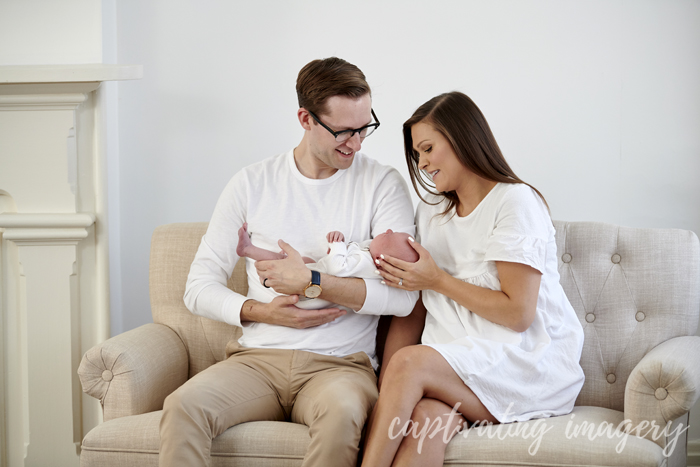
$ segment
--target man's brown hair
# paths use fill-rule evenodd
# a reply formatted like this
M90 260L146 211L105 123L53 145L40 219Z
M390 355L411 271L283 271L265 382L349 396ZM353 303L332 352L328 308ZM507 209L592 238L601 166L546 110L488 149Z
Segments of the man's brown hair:
M298 75L296 86L299 106L317 115L325 114L327 99L336 95L359 98L371 92L370 88L362 71L356 66L342 59L335 57L313 60L302 68Z

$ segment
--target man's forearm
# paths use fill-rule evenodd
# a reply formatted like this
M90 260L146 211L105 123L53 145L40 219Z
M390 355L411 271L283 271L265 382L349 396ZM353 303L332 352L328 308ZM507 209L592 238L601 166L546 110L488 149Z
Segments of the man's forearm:
M333 308L314 310L299 309L295 305L298 301L298 295L275 297L271 303L264 303L251 299L244 302L241 308L240 315L241 322L254 322L272 324L301 329L317 326L331 322L347 312L338 308Z
M364 279L346 277L342 278L326 274L321 274L321 281L322 293L320 298L322 298L338 305L344 306L356 311L361 309L364 305L366 297L366 289Z
M263 322L265 321L262 314L261 315L262 309L258 306L262 304L256 300L250 299L244 302L241 308L240 314L240 318L241 322Z

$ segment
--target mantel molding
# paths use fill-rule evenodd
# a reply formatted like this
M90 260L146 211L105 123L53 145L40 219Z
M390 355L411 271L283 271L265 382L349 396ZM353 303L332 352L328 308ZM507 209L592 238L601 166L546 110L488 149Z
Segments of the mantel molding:
M41 99L53 100L60 94L68 95L73 94L88 94L98 89L102 82L107 81L133 80L143 78L143 65L77 64L75 65L41 65L19 66L0 66L0 96L7 96L9 103L2 106L2 110L56 110L61 109L60 105L52 102L41 102ZM30 95L42 96L38 103L31 103ZM11 103L11 99L19 99L19 103Z
M0 216L0 229L5 229L2 238L12 241L19 245L34 244L61 244L68 243L73 244L87 238L88 234L87 228L95 223L95 215L86 213L66 214L30 214L4 213Z
M143 77L143 65L86 64L76 64L74 65L32 65L10 66L0 66L0 84L56 83L80 83L139 79Z
M0 111L25 110L73 110L87 99L87 94L83 93L47 94L36 94L4 95L0 92Z
M88 227L95 222L95 216L90 213L0 213L0 228L74 228L79 227L83 228Z

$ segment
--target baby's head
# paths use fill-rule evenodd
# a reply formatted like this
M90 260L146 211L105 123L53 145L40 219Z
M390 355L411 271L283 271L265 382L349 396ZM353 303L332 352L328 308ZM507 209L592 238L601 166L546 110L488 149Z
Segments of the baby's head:
M390 229L384 233L379 235L372 240L369 247L372 258L375 260L379 258L381 254L391 256L409 262L415 262L419 259L419 255L411 246L408 242L409 234L400 232L394 232Z

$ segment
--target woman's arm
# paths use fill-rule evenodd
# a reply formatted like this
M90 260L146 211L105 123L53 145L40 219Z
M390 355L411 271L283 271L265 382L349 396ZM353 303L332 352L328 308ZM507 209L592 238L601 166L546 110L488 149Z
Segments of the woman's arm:
M378 388L381 389L381 385L386 368L392 356L400 349L407 346L420 343L420 338L424 327L426 314L427 312L421 298L419 298L413 310L408 316L403 317L393 316L385 343L381 369L378 381Z
M443 271L439 282L432 289L447 296L462 306L491 321L509 328L517 332L525 332L534 321L542 273L524 264L518 263L497 261L496 265L501 283L501 291L493 290L467 283L454 277Z
M534 321L541 277L541 273L532 267L520 263L496 261L501 287L500 291L488 289L470 284L454 277L438 267L427 250L415 242L410 242L420 255L419 261L411 264L389 256L380 261L381 274L387 285L406 290L433 290L450 298L462 306L492 322L505 326L517 332L524 332Z

